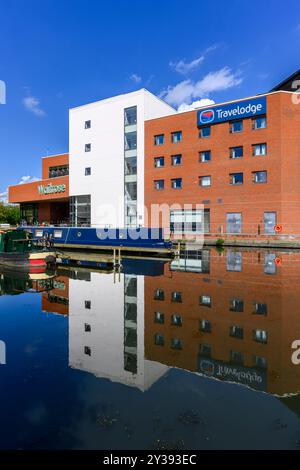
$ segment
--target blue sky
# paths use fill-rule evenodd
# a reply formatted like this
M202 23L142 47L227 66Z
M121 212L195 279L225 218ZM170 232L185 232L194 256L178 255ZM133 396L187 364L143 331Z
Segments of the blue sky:
M300 67L299 49L300 43L300 17L298 1L290 0L288 8L282 8L282 2L275 0L232 0L228 2L185 1L173 0L156 1L140 0L105 2L93 0L42 0L13 0L1 4L0 55L0 80L5 81L7 89L7 105L0 105L0 156L1 162L0 193L4 192L8 184L12 184L41 175L41 156L68 151L68 108L144 87L162 96L177 107L182 103L187 104L205 98L221 101L266 91L282 79Z

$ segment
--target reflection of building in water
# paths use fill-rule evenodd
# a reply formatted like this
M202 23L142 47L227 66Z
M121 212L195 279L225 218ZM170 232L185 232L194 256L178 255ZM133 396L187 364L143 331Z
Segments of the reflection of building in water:
M69 365L74 368L92 373L98 377L105 378L144 390L146 390L168 370L167 366L144 359L144 276L121 275L120 282L115 282L115 276L91 272L89 282L84 282L74 279L70 279L69 290Z
M291 357L293 352L291 348L293 341L300 338L300 288L297 282L300 268L300 253L281 253L276 258L275 254L265 251L257 252L229 250L220 254L205 249L197 263L190 257L188 262L181 261L178 266L176 259L171 265L171 270L166 264L164 276L145 279L145 350L147 358L167 365L205 374L209 376L240 383L275 394L296 393L300 390L300 367L292 363Z
M42 297L42 311L45 312L55 313L63 315L69 315L69 278L64 275L59 275L52 281L53 289L43 292Z

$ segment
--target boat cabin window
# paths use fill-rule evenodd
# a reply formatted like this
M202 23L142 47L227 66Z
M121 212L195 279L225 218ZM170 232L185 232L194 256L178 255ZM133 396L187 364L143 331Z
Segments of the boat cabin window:
M35 236L38 237L43 237L43 230L36 230L35 232Z
M62 236L62 230L55 230L54 233L54 238L61 238Z

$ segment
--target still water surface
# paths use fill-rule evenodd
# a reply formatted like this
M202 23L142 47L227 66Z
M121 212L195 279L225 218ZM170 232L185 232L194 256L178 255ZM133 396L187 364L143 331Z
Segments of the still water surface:
M63 268L46 280L32 280L12 274L0 273L0 360L7 363L0 365L0 448L7 449L300 449L300 358L294 342L300 338L300 253L292 252L205 250L173 262L125 260L121 273L91 271L80 268Z

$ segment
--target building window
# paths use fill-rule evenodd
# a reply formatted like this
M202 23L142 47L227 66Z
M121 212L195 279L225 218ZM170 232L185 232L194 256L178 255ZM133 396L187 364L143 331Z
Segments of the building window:
M91 356L91 348L87 346L85 346L84 349L84 354L90 356Z
M260 184L267 183L267 171L255 171L257 172L252 172L252 179L254 183Z
M178 166L182 164L182 155L180 154L176 155L172 155L171 158L172 166Z
M199 152L199 162L202 163L208 162L211 161L211 151L209 150L207 151L203 151Z
M199 327L200 331L203 332L207 333L211 333L212 329L211 324L211 322L207 320L200 320Z
M155 135L154 138L154 144L157 146L162 145L164 144L164 140L165 138L164 134L158 134L160 135Z
M178 178L174 179L171 179L171 185L172 189L182 189L182 178Z
M202 138L207 138L211 136L211 127L209 126L204 126L206 127L202 127L199 132L199 137Z
M85 120L85 129L90 129L91 127L91 120L87 120L86 122Z
M131 132L126 132L124 136L125 142L125 151L136 150L137 148L137 132L135 131Z
M164 301L165 297L164 295L164 291L161 289L156 289L154 293L154 299L157 300Z
M124 110L124 121L125 127L135 125L137 124L137 107L135 106L131 107Z
M164 313L162 313L158 311L156 313L155 311L154 318L154 322L160 324L164 324L164 321L165 317Z
M244 331L242 327L233 325L235 326L233 326L230 327L229 332L230 337L232 337L238 339L243 339L244 335Z
M182 131L175 131L177 132L172 132L171 135L171 139L172 143L177 143L182 141Z
M155 180L154 183L154 188L157 190L163 190L164 188L164 180Z
M200 354L202 357L211 358L212 356L212 349L210 345L205 344L201 344L199 350Z
M264 357L254 355L253 358L253 363L255 367L263 369L267 369L267 359Z
M212 304L212 301L211 296L205 295L201 295L199 298L199 305L211 308Z
M200 177L199 178L199 183L201 187L206 187L211 186L211 176L202 176Z
M230 132L233 133L238 133L243 131L243 121L241 120L237 121L235 121L230 124Z
M226 265L227 271L234 272L241 272L242 270L242 254L239 252L232 251L228 251L226 255Z
M126 182L125 185L125 199L128 201L136 201L137 199L137 183L135 182Z
M230 148L230 158L233 159L242 158L243 156L243 147L241 146L237 146L239 147L234 147Z
M253 337L254 341L261 343L266 344L268 340L268 334L266 330L265 330L255 329L257 330L253 330Z
M267 234L275 234L275 228L276 224L277 216L276 212L264 212L264 233Z
M234 351L230 351L230 362L234 364L241 365L245 364L244 363L244 355L240 352Z
M253 305L254 309L253 313L258 315L267 316L267 305L266 303L262 303L254 302Z
M261 116L263 117L258 117L253 119L253 129L255 130L259 129L263 129L267 127L267 123L266 116Z
M173 302L177 302L181 303L182 301L182 296L181 292L175 291L173 293L172 291L171 297L171 301Z
M154 164L155 168L165 167L164 166L164 157L157 157L155 158L154 159Z
M201 210L170 210L170 232L179 234L186 233L194 232L201 233L210 233L210 213L209 209Z
M227 213L226 216L226 222L227 226L226 231L229 234L241 234L242 232L242 214L240 213Z
M264 273L269 275L273 275L276 274L277 270L276 264L275 263L276 255L273 253L266 253L264 257Z
M68 176L69 174L69 165L63 165L65 166L60 166L50 167L49 170L49 178L54 178L64 176Z
M85 309L91 309L91 301L89 300L85 300L84 305L85 305Z
M87 332L91 332L91 325L86 323L84 325L84 331Z
M256 144L252 146L253 148L253 156L263 156L267 155L267 144L265 143L261 143L263 144Z
M155 334L154 337L154 344L160 346L164 346L164 336L160 334Z
M91 198L90 194L85 196L72 196L70 199L70 214L71 222L72 226L89 226L91 222Z
M173 314L171 317L171 325L176 326L182 326L182 316L178 314Z
M243 173L233 173L229 175L230 179L230 184L233 185L242 185L243 183Z
M183 347L182 341L180 339L176 338L172 338L171 343L171 347L172 349L181 350Z
M85 152L90 152L91 150L91 144L89 143L87 144L85 144Z
M85 167L85 176L90 176L91 174L91 167L87 167L86 169Z
M244 301L239 299L231 299L230 302L230 308L229 306L230 311L235 312L243 312L244 310Z
M132 156L130 157L126 157L125 160L125 174L126 176L131 175L137 175L137 158L136 156Z

